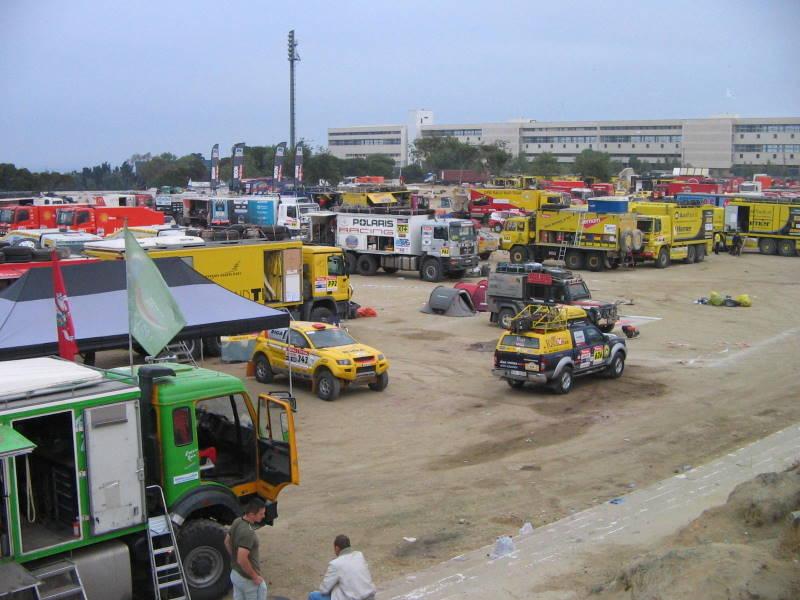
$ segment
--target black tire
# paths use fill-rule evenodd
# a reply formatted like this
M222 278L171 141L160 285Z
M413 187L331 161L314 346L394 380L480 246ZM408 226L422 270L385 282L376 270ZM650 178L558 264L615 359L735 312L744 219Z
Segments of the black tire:
M372 276L376 274L378 266L376 258L372 255L367 254L363 254L358 256L356 265L358 274L366 276Z
M221 342L220 337L216 336L210 336L202 339L202 344L203 342L204 355L210 357L219 357L221 354Z
M687 265L696 262L696 249L694 245L689 245L687 248L687 255L684 261Z
M358 256L353 252L347 252L345 255L345 261L347 270L349 274L357 274L357 260Z
M528 259L528 251L526 247L519 245L512 247L509 253L509 258L512 263L525 263Z
M604 256L603 253L597 252L590 252L586 258L586 265L589 270L594 272L598 272L603 270L605 266Z
M486 252L479 254L479 256L480 260L484 261L489 260L490 256L491 256L491 252Z
M606 369L606 375L610 378L615 379L621 377L624 371L625 364L625 360L624 356L621 352L617 352L611 360Z
M605 323L607 324L600 325L598 326L602 333L610 333L614 328L616 324L617 323Z
M662 247L655 261L655 267L660 269L664 269L670 265L670 261L669 252L666 247Z
M5 263L6 261L5 254L4 252L0 250L0 263Z
M771 255L776 254L777 250L777 241L773 238L761 238L759 241L759 250L762 254Z
M223 596L230 586L230 556L224 545L225 529L220 523L206 519L196 519L188 522L178 532L178 544L192 600L215 600Z
M312 321L324 323L333 323L335 319L335 313L329 308L325 306L317 306L311 310L310 315L310 320Z
M699 263L704 261L706 254L706 248L705 244L701 245L697 245L696 248L695 262Z
M33 261L48 261L52 259L52 250L34 248L36 249L32 249L31 255Z
M506 380L507 384L513 389L520 389L524 386L525 382L521 380L507 379Z
M339 396L341 389L341 382L326 368L322 368L316 377L316 389L318 397L326 401L333 401Z
M440 261L434 258L428 258L423 262L421 270L421 277L424 281L433 282L438 282L442 280L443 276L443 269Z
M15 263L30 262L33 256L31 248L20 246L10 246L3 249L3 252L7 263Z
M516 314L512 309L508 308L502 308L498 313L497 322L498 326L504 329L510 329L510 322Z
M492 228L494 232L498 233L502 232L503 228L503 225L501 224L497 224Z
M389 379L388 375L388 371L385 371L376 377L376 381L368 384L369 389L379 392L385 390L388 385Z
M562 370L557 379L552 382L552 387L555 392L559 394L566 394L570 392L573 386L574 380L572 367L568 366Z
M452 279L459 279L463 278L466 272L466 270L462 269L455 269L457 270L452 270L448 272L448 277Z
M583 252L579 250L568 250L565 255L565 265L567 269L574 270L578 270L583 268L585 259Z
M392 274L397 273L399 269L395 267L382 267L383 271L388 274Z
M267 357L263 354L258 353L254 361L254 372L256 380L261 383L268 384L273 382L274 378L274 373Z
M778 255L786 257L791 257L796 256L796 246L794 240L789 240L783 239L778 241L777 246Z

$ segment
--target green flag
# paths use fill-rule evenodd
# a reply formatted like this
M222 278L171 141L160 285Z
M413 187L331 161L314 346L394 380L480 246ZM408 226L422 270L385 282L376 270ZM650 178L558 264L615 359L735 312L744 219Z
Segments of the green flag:
M129 324L131 334L144 349L152 356L157 355L187 323L181 312L161 274L153 261L141 247L134 236L125 227L125 253Z

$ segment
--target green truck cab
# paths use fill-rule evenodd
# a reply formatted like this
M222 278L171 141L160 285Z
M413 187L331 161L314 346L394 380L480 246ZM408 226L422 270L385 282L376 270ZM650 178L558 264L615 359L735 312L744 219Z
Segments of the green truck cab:
M3 583L21 575L21 568L35 579L40 565L63 559L75 564L87 598L130 597L133 575L148 570L147 518L159 508L147 490L162 488L165 510L170 516L191 597L195 600L220 598L229 587L230 560L224 545L225 526L242 513L241 505L255 495L267 501L266 525L277 517L277 496L285 486L299 483L293 416L294 400L287 396L263 394L253 401L241 379L210 370L165 363L135 367L135 378L128 369L104 371L53 358L37 358L0 363L0 379L5 383L0 398L0 599L23 588L4 589Z

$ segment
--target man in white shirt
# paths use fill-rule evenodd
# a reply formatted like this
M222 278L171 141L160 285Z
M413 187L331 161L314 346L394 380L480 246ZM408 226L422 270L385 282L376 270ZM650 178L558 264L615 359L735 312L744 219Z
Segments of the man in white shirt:
M334 551L336 558L330 561L328 568L318 591L311 592L307 600L373 600L375 596L375 587L372 581L368 566L362 552L351 550L349 538L345 535L338 535L334 541Z

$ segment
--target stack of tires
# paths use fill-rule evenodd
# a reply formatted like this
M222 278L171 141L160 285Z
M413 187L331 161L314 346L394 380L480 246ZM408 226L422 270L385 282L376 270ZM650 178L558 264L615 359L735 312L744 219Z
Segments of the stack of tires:
M13 246L6 242L0 242L0 263L24 263L34 261L47 261L51 260L51 250L33 248L26 246ZM64 252L60 250L58 252L60 257L64 258Z

